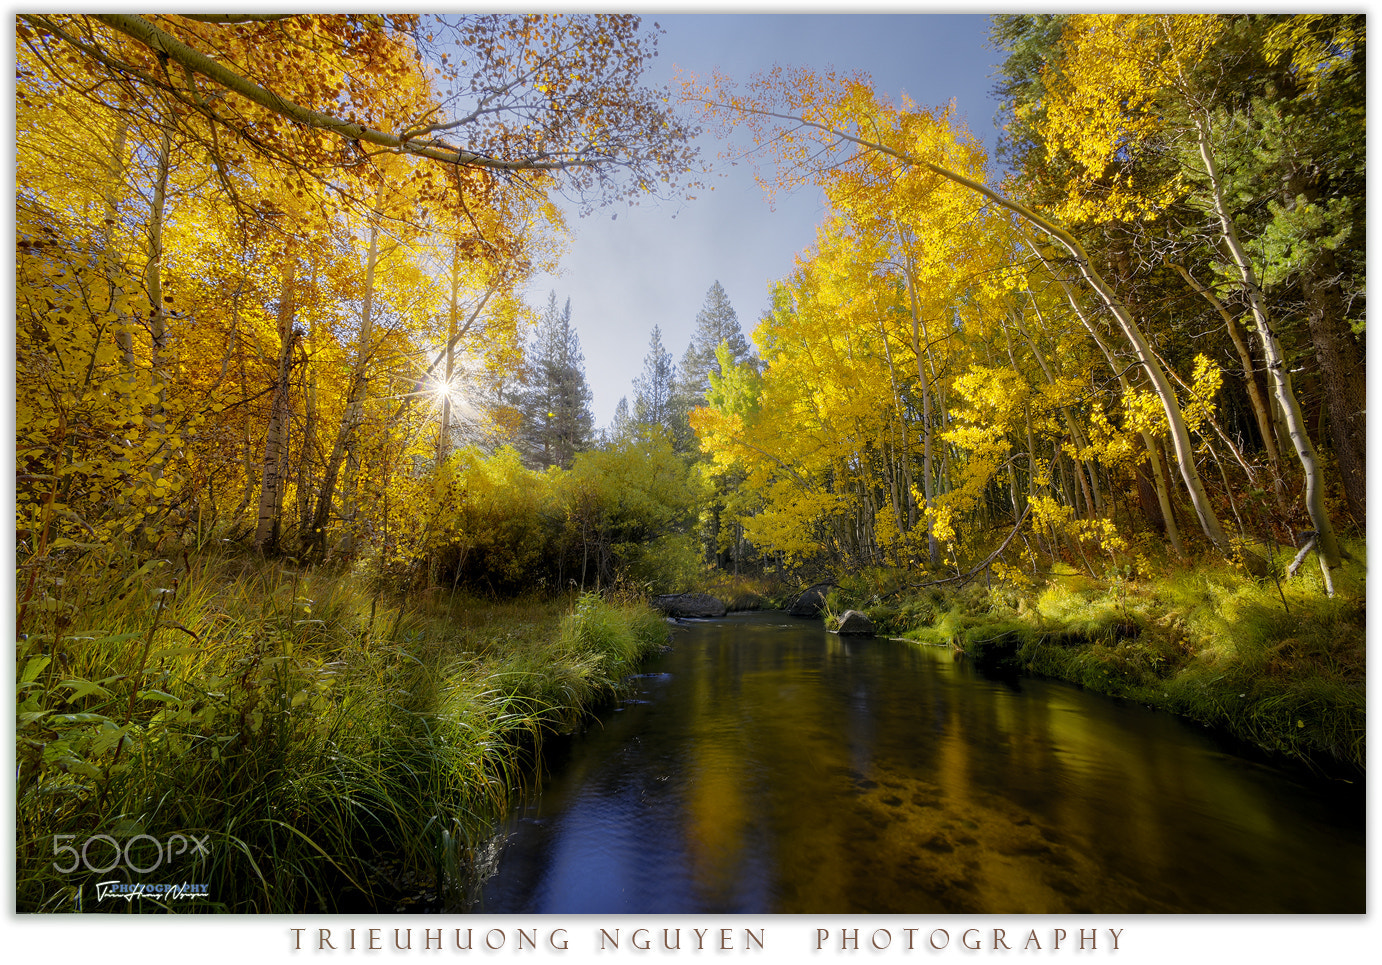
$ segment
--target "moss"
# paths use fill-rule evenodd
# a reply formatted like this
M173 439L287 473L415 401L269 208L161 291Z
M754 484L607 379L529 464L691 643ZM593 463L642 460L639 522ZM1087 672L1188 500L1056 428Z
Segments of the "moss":
M889 632L919 642L963 649L980 669L992 673L1021 672L1063 680L1101 694L1129 699L1210 725L1273 754L1328 768L1365 769L1365 573L1362 547L1349 546L1356 560L1335 576L1338 596L1325 597L1319 580L1259 581L1228 564L1170 567L1158 575L1144 565L1141 579L1094 580L1067 567L1053 571L1046 582L1028 587L1000 585L941 594L934 589L875 608L874 620Z

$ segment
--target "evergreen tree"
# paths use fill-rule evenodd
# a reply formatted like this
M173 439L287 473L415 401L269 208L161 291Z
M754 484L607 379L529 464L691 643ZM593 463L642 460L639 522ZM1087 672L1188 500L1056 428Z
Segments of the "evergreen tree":
M723 375L722 362L728 360L737 365L749 364L757 372L757 359L752 355L736 313L718 279L708 290L704 304L696 319L696 328L673 384L668 422L674 449L679 452L694 452L697 448L696 437L689 424L689 414L694 409L707 404L707 393L712 387L711 377L718 379ZM731 532L722 533L721 519L729 496L742 480L736 473L717 475L702 509L700 535L707 564L737 566L740 559L741 528L736 525Z
M752 353L743 333L737 315L720 283L716 280L707 292L705 302L696 319L696 331L682 363L682 381L689 393L693 393L698 405L703 404L704 394L710 387L709 374L713 371L718 377L721 373L716 350L722 342L727 342L736 364L742 363L751 358Z
M642 374L634 379L635 400L633 408L633 415L640 428L645 429L660 425L671 432L672 395L677 372L672 355L665 347L662 341L660 327L655 325L652 330L648 353L645 357Z
M752 355L735 311L718 279L708 290L704 304L696 319L696 329L675 377L670 401L668 422L675 450L682 452L695 448L695 441L688 422L689 411L705 404L705 393L710 387L710 374L722 375L716 349L726 342L736 364L752 360Z
M617 441L624 438L632 433L635 425L630 413L627 397L621 397L616 406L612 422L608 434L609 439Z
M520 415L518 449L531 468L571 467L575 453L591 447L593 418L590 406L592 395L585 378L584 359L577 334L571 322L570 300L559 310L554 290L538 323L533 343L529 348L525 374L516 394L515 405Z

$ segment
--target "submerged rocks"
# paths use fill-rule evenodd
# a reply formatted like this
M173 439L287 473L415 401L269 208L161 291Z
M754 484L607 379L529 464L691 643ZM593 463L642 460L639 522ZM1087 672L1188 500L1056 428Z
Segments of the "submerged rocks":
M822 583L811 586L799 596L788 608L789 615L803 617L814 617L819 615L824 607L826 596L833 584L828 583Z
M874 625L868 616L860 611L848 610L839 618L838 626L834 628L834 632L841 635L873 636L875 632Z
M651 606L669 616L676 618L712 618L725 616L727 611L724 603L715 597L702 593L684 593L655 596L650 602Z

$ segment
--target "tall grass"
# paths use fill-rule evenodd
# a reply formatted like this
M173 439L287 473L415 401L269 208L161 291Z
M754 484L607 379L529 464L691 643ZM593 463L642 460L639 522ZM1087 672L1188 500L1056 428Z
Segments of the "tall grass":
M373 593L350 578L222 556L140 564L90 557L61 574L43 573L18 647L17 906L21 910L300 912L387 908L465 886L469 867L494 821L529 774L545 734L571 727L617 687L642 655L666 639L665 623L633 603L529 599L498 603L456 599L424 600L405 606ZM98 881L135 880L207 884L205 900L95 901ZM73 862L68 847L95 840L88 855L96 869L112 863L111 842L133 847L139 868L162 862L154 872L62 870ZM160 857L157 848L172 838L182 853Z
M1055 571L1035 587L971 586L959 592L928 591L873 605L846 580L834 598L836 607L852 605L866 609L883 632L966 651L982 668L1033 673L1072 682L1095 692L1133 700L1208 724L1273 754L1335 772L1362 773L1366 759L1365 563L1363 546L1351 546L1354 560L1335 576L1336 596L1327 597L1319 575L1307 570L1293 580L1255 579L1227 563L1207 563L1106 580Z

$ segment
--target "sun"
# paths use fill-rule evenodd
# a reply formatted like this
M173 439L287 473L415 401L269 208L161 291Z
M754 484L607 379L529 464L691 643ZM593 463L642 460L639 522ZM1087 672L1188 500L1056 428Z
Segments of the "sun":
M462 394L459 386L442 378L435 378L431 380L430 389L438 404L450 403L454 409L461 401Z

